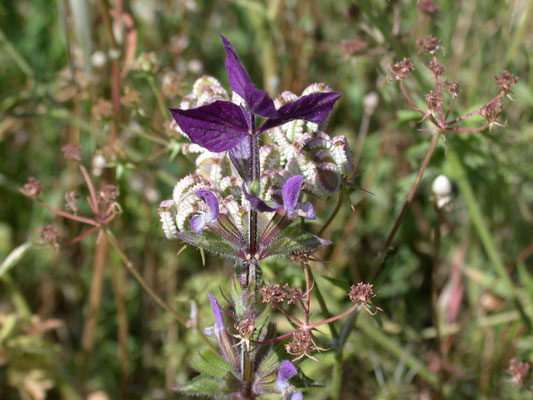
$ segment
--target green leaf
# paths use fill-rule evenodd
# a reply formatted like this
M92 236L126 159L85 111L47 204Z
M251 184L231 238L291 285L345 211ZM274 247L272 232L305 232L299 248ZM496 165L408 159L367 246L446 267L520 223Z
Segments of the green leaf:
M296 228L288 228L270 247L266 249L262 258L265 258L274 255L283 255L299 253L307 253L312 252L321 246L327 245L331 243L330 241L320 238L312 233L306 232Z
M178 387L178 391L187 395L202 395L215 397L221 395L224 385L221 381L204 375L201 375L191 381L187 384L179 388Z
M32 244L31 242L27 242L15 248L2 263L0 266L0 279L12 268L16 265L30 248L31 248Z
M192 232L179 232L176 236L180 239L198 248L226 257L233 258L237 258L237 250L223 238L215 233L207 230L206 230L199 236Z
M198 356L191 364L193 368L204 374L208 375L215 378L221 379L225 377L229 371L233 371L232 366L216 354L211 350L207 350L198 355Z

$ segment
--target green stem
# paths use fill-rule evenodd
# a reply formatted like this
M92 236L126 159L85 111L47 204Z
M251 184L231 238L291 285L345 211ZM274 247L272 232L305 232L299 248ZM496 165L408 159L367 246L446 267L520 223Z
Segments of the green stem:
M522 319L527 331L531 333L532 327L530 319L526 313L521 303L520 298L511 278L507 271L494 242L487 223L481 211L473 190L468 179L464 168L457 153L452 149L448 149L448 162L450 163L452 172L454 176L465 201L468 211L469 216L477 232L488 257L495 269L510 298L513 302Z

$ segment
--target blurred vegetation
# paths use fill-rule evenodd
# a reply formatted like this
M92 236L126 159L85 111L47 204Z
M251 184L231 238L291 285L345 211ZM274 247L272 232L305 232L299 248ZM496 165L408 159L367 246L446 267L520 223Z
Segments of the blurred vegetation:
M325 130L331 135L345 134L359 160L354 187L334 220L323 235L334 242L316 256L325 262L313 262L314 275L331 313L342 312L348 303L347 288L354 282L374 281L379 324L363 313L343 326L348 334L340 365L333 351L317 354L319 361L305 360L298 364L305 374L326 386L305 391L306 399L329 399L332 369L343 368L342 399L527 399L532 394L512 384L507 370L510 358L533 362L533 343L528 326L533 318L533 112L533 35L533 1L437 0L438 12L422 12L424 2L410 1L186 0L2 0L0 10L0 261L18 247L19 256L0 267L0 399L156 399L181 397L170 390L194 375L187 362L207 345L193 331L177 325L170 314L156 305L122 265L117 253L94 235L57 250L41 241L38 229L52 223L65 243L85 231L81 224L60 218L18 192L30 175L41 181L46 202L62 210L66 191L79 190L83 200L88 194L76 166L63 160L60 148L69 142L83 145L83 161L97 181L119 185L122 212L109 227L146 282L184 317L197 307L199 329L212 323L206 294L224 288L233 272L232 264L208 255L204 267L200 253L188 247L177 256L182 244L165 240L157 213L158 202L169 197L176 180L191 171L192 162L180 153L180 139L170 134L168 106L176 106L201 74L213 75L227 87L223 50L217 33L224 33L233 43L253 78L273 95L287 89L299 94L310 82L323 82L344 93ZM383 266L376 261L406 198L431 139L429 128L409 107L396 84L387 79L392 62L411 57L417 69L406 85L420 105L432 82L415 42L431 33L442 41L447 78L459 82L462 90L456 102L457 116L482 106L496 94L493 76L505 69L520 77L511 100L504 101L505 126L478 133L450 133L439 143ZM264 279L303 284L299 265L281 258L265 264ZM432 180L442 173L454 184L449 207L438 215L431 189ZM316 233L335 208L335 198L315 203L318 220L308 226ZM437 341L432 311L432 287L436 288L441 341ZM441 235L438 275L432 278L436 226ZM364 104L370 93L376 93L380 102L373 110ZM329 330L324 328L317 339L328 348ZM87 341L87 323L95 322L91 346ZM91 313L89 298L99 300L98 314ZM96 271L101 271L101 295L94 278ZM515 303L521 303L527 314L520 317ZM80 200L81 212L89 212L87 204ZM317 304L314 316L323 314Z

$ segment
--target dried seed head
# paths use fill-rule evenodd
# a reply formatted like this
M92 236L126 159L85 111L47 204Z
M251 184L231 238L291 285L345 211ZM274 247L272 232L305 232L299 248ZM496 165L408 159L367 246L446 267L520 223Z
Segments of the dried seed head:
M77 193L73 191L72 191L65 193L65 199L66 207L70 210L75 213L78 211L77 202L77 198L79 197Z
M489 124L490 125L494 124L499 115L501 114L502 110L502 103L500 99L494 99L483 107L480 112L481 116L482 116L486 119Z
M445 74L446 73L446 69L445 66L442 65L435 61L431 61L429 65L429 69L432 71L435 76L441 76Z
M447 80L445 80L444 85L447 92L454 97L457 97L460 91L460 87L458 83L459 82L451 82Z
M508 93L513 86L518 82L519 78L505 70L503 71L502 71L500 75L494 75L494 80L497 85L499 90Z
M439 11L439 9L433 0L421 0L418 5L419 12L420 11L431 16L435 14Z
M72 144L74 143L70 143L62 147L62 151L65 158L65 159L75 161L81 161L82 151L82 149L80 145Z
M371 284L367 284L359 283L356 285L352 285L349 293L349 297L351 301L359 305L367 305L370 301L375 295L372 288L374 286Z
M311 335L308 329L300 328L296 330L292 337L292 341L288 343L285 347L288 354L296 356L298 358L305 356L310 356L309 353L314 347Z
M102 200L107 203L111 203L115 201L118 198L119 194L119 190L115 185L107 184L109 185L105 185L103 189L101 190L99 194Z
M415 69L414 66L410 60L406 58L405 58L401 61L397 62L393 64L392 69L393 75L391 79L394 80L401 80L407 78L414 69Z
M58 245L59 239L59 234L55 228L51 225L47 225L39 229L40 236L42 241L49 244L56 246Z
M272 284L268 285L264 285L261 289L262 295L262 303L279 303L284 301L286 294L280 284Z
M511 362L507 371L511 376L511 380L514 384L519 385L523 384L528 377L531 366L528 362L522 362L518 363L518 361L514 358L509 361Z
M32 177L29 177L27 183L23 185L23 187L19 189L22 194L28 197L33 199L37 199L39 195L43 194L43 190L41 185L39 181Z
M440 42L437 38L432 35L431 35L425 40L418 39L417 43L422 49L424 51L430 54L435 54L439 51L441 47L441 43Z
M435 112L439 110L441 103L442 105L442 100L439 94L434 91L431 91L426 95L425 100L429 110L433 112Z

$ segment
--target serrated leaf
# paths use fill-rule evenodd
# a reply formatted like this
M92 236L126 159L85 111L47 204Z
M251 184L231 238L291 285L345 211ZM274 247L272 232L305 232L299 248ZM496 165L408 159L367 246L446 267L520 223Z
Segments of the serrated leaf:
M202 395L215 397L221 395L224 383L214 378L204 375L200 375L188 383L183 386L178 388L178 391L187 395Z
M236 249L221 236L209 230L205 230L202 234L198 236L193 232L177 232L176 237L198 248L223 256L231 258L236 258L238 255L238 250Z
M207 350L198 355L198 356L191 364L193 368L202 373L215 378L221 379L225 377L229 371L234 371L231 365L213 352L212 350Z
M19 262L24 255L32 246L31 242L27 242L15 248L6 258L0 265L0 279L12 268Z
M300 253L311 253L319 247L330 244L330 241L320 238L312 233L306 232L296 228L288 228L271 246L263 250L261 255L261 259L275 255L284 255Z

